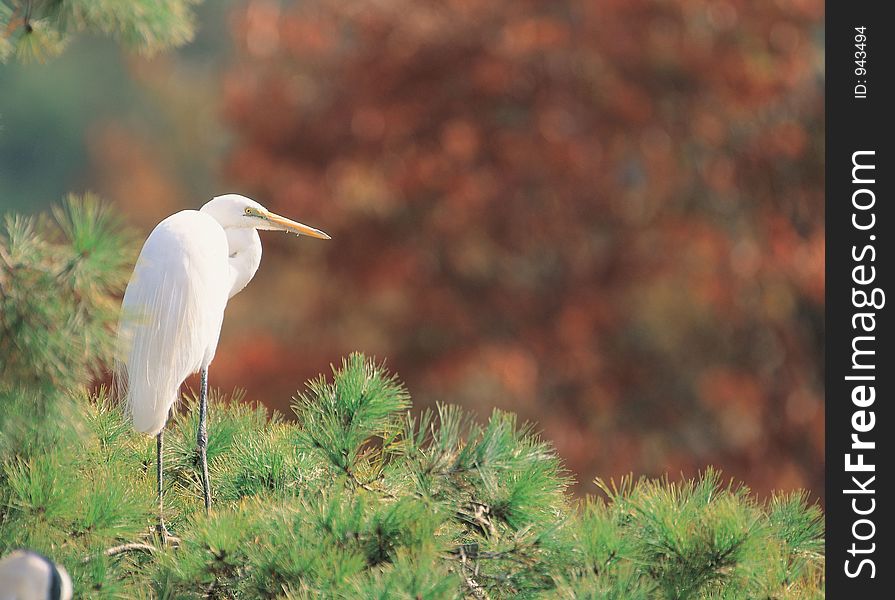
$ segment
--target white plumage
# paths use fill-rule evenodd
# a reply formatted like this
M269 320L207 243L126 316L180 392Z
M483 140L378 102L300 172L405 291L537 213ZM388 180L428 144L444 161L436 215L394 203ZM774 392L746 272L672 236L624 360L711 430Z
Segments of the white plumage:
M228 241L222 226L210 215L188 209L165 219L153 230L144 245L123 299L119 354L126 368L127 384L127 409L137 430L154 436L164 427L169 410L178 396L180 385L190 375L209 365L213 359L234 274L228 261L229 251Z

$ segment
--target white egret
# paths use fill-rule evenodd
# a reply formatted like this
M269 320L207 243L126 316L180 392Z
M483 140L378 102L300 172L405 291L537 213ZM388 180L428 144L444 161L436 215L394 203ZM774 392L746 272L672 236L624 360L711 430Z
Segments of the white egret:
M144 243L124 296L119 331L117 371L122 396L126 396L126 409L138 431L157 436L157 487L159 502L159 533L167 537L163 516L162 487L163 430L182 383L191 373L200 372L199 423L197 435L205 509L210 509L211 496L207 465L207 400L208 368L214 357L228 300L247 285L259 267L262 251L258 230L276 230L330 240L324 232L275 214L248 198L233 193L213 198L198 210L184 210L165 219L156 226Z
M4 557L0 562L0 600L71 600L73 592L72 582L66 570L41 554L24 550L16 550Z

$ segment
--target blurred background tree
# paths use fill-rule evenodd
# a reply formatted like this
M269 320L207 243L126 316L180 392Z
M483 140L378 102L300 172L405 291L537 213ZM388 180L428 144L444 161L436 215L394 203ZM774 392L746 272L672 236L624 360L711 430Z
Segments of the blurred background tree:
M760 491L806 487L823 496L823 62L823 4L817 0L770 3L720 2L478 0L358 2L252 0L199 6L197 44L164 58L116 58L102 42L87 38L59 61L25 75L14 65L0 70L0 201L36 209L74 187L92 187L118 202L142 228L222 191L239 191L334 234L333 245L292 247L265 240L265 263L252 286L232 302L215 366L216 380L284 409L295 385L354 349L389 359L419 403L449 400L487 415L495 405L537 421L583 483L596 475L687 473L712 463ZM73 97L50 93L51 73L68 76ZM62 125L62 150L52 143Z

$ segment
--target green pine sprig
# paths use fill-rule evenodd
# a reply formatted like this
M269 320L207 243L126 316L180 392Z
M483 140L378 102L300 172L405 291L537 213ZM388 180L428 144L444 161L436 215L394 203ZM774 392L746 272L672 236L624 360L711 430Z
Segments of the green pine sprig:
M0 63L14 57L24 62L45 60L61 53L74 35L82 33L107 34L127 47L146 54L152 54L163 49L182 45L192 40L195 29L194 7L200 0L4 0L0 5Z

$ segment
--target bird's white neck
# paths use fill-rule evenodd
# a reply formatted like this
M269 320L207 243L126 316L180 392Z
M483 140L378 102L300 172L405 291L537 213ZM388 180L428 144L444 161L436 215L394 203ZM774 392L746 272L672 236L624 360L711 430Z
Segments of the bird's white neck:
M230 299L247 286L255 274L260 264L262 252L262 247L259 235L255 229L240 228L238 229L225 229L229 247L229 262L231 271L232 283L229 295Z

